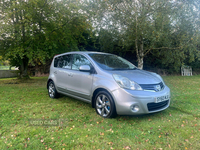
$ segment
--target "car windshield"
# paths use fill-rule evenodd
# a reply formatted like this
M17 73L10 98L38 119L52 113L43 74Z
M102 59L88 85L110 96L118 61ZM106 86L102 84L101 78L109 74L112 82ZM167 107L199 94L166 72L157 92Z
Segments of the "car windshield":
M89 55L98 65L99 66L103 69L108 70L131 70L136 69L136 66L135 66L128 61L118 56L109 54L89 54Z

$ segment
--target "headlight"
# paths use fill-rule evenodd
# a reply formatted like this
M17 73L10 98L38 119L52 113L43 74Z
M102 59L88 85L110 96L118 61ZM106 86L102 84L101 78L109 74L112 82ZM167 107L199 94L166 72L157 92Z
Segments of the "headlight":
M118 83L120 87L133 90L143 90L138 84L133 81L131 81L127 78L120 75L114 74L113 73L113 77L117 83Z

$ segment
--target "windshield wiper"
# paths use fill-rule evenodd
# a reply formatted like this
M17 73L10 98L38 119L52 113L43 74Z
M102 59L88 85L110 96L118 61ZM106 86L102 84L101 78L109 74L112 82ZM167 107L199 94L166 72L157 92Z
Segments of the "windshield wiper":
M133 69L127 68L119 68L117 69L112 69L113 71L118 70L136 70L138 68L131 68Z

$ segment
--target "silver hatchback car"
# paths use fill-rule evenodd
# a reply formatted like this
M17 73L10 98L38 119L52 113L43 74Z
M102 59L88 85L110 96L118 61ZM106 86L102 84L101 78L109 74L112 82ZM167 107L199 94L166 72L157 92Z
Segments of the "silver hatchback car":
M169 107L170 103L170 90L165 84L163 80L160 75L147 71L141 70L136 67L131 63L124 59L118 56L112 54L96 52L71 52L67 53L61 54L54 57L50 69L50 73L47 84L48 93L51 98L57 98L61 94L67 95L86 102L91 103L92 107L96 109L97 114L103 117L108 118L114 117L118 114L119 115L131 115L146 114L161 111Z

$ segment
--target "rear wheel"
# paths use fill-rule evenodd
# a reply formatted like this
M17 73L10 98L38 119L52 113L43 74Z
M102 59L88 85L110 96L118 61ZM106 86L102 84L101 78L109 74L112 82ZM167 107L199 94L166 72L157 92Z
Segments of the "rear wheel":
M48 93L50 98L58 98L59 96L59 94L56 89L53 81L50 81L48 85Z
M106 118L112 118L116 116L116 111L115 104L112 98L108 92L104 91L100 91L100 93L99 91L95 98L95 107L97 114L98 114L103 117Z

